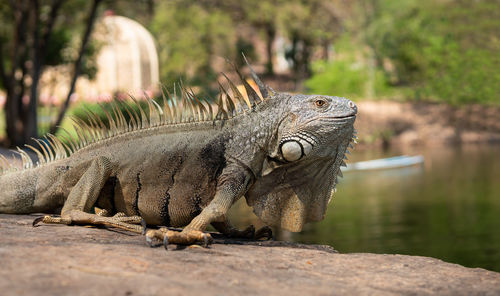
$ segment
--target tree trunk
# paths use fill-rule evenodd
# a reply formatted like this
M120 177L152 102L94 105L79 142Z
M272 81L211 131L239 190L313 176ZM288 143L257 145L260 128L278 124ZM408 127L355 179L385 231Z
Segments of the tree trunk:
M19 104L18 104L21 99L19 96L8 90L6 96L6 102L4 107L6 124L7 140L6 146L12 147L14 146L18 146L23 144L23 124L21 119L19 115Z
M147 0L147 8L149 19L152 20L154 16L155 12L155 4L154 0Z
M266 43L267 63L266 61L266 73L270 75L274 75L273 60L273 48L272 48L275 38L276 34L276 30L274 25L273 23L269 23L265 26L266 34L267 38Z
M324 40L322 41L323 57L323 61L328 62L330 59L329 52L330 54L329 48L330 50L330 41L328 40Z
M312 73L311 70L311 66L312 42L309 40L305 39L304 41L303 39L303 46L301 59L302 61L302 70L301 68L302 75L302 79L306 79L310 77Z
M289 59L291 59L292 63L292 67L294 74L296 74L298 70L298 61L297 57L298 45L299 42L297 34L293 33L292 36L292 46L290 51L288 55Z
M32 70L31 75L32 81L30 95L30 99L27 112L27 116L24 121L25 123L24 142L27 143L32 142L32 138L38 138L38 121L37 117L38 97L38 90L39 80L45 64L46 49L50 40L57 15L64 1L62 0L57 0L53 2L43 34L40 39L40 31L41 27L39 5L38 0L31 0L31 7L34 13L33 42L31 57L32 59Z
M50 127L50 133L55 134L64 117L69 106L70 100L73 93L75 89L76 82L80 74L82 63L83 57L85 53L86 48L92 32L96 17L97 13L97 9L99 5L102 0L94 0L92 4L91 10L87 22L87 27L82 39L81 45L77 59L74 65L74 71L71 82L69 91L62 107L61 108L56 120Z
M29 17L29 5L28 1L10 2L14 16L14 42L10 57L12 63L10 71L7 76L7 70L3 68L6 92L6 102L4 107L5 115L7 138L7 146L13 147L24 144L25 134L25 126L23 120L23 107L22 100L24 93L24 75L26 71L24 63L24 58L27 48L26 40ZM19 74L22 75L18 79Z
M3 144L10 146L15 145L21 141L17 138L20 134L16 128L16 126L19 126L18 119L18 114L19 114L17 101L16 97L14 93L13 80L11 76L7 75L5 65L2 58L0 58L0 73L3 85L6 90L6 102L4 106L5 119L7 136L7 142ZM5 55L3 48L3 44L0 42L0 57Z
M368 55L366 63L368 67L368 77L366 85L365 94L366 98L373 99L376 95L375 89L376 69L376 61L374 52L371 47L368 47Z
M293 66L295 77L295 89L302 92L304 80L311 76L311 71L310 67L311 51L312 46L310 40L300 38L298 35L294 34L292 38L292 55L294 58L294 68Z
M30 98L23 122L25 123L23 139L25 143L31 142L33 138L38 138L38 122L37 115L38 83L40 76L41 65L40 62L40 57L43 53L40 52L40 42L39 37L40 17L39 4L38 0L31 0L30 10L33 20L33 43L31 47L32 66L31 77L32 82L31 87Z

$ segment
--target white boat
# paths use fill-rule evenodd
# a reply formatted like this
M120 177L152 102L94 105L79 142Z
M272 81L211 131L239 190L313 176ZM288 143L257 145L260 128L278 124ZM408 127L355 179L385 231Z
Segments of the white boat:
M371 170L388 169L404 167L421 164L424 162L424 158L422 155L412 156L403 155L399 156L387 158L364 161L347 164L347 167L342 170L343 171L366 170Z

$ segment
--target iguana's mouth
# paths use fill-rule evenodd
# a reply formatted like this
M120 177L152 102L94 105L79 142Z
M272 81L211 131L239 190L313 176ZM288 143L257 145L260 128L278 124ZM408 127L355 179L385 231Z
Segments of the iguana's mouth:
M322 120L326 122L345 123L347 123L351 121L352 119L353 123L355 118L356 118L356 115L347 115L345 116L337 116L335 117L331 116L325 117L321 117L321 121Z
M340 116L332 117L327 117L328 119L337 120L341 120L354 118L357 116L355 115L348 115L344 116Z

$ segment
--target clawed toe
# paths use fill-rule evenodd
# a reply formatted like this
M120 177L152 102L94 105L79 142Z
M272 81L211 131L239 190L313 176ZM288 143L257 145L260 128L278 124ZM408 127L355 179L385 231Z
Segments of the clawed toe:
M230 231L226 233L227 236L231 238L236 238L253 239L255 234L255 228L252 224L245 229L243 230L239 230L235 228L231 229Z
M146 234L147 228L147 224L145 220L141 218L141 224L140 222L142 229L142 230L141 234L144 235Z
M254 237L255 233L255 227L252 225L248 226L244 231L243 229L242 235L243 233L243 237L252 238Z
M207 233L203 233L203 247L208 248L209 244L211 243L210 239L211 239Z
M35 227L40 225L40 223L49 224L78 225L90 225L99 226L114 227L137 233L144 232L144 223L142 218L138 216L123 216L122 214L118 214L112 217L108 217L76 210L72 210L60 215L60 217L48 216L39 217L34 220L32 224Z
M154 247L152 238L148 236L145 237L146 244L150 247Z
M266 225L255 232L254 239L263 239L265 238L267 240L273 239L272 229Z
M42 217L37 217L37 218L33 220L32 225L33 227L37 227L41 225L37 223L43 222L44 216L40 216Z
M154 238L155 239L163 242L164 249L168 250L168 245L171 244L186 245L190 245L198 243L201 243L204 247L208 247L213 241L213 240L210 234L195 230L185 230L181 232L165 229L167 228L161 228L154 230L147 230L146 235L146 242L150 247L154 247L158 246L153 243Z
M168 252L168 243L169 245L168 235L165 235L163 239L163 245L166 251L167 250Z
M43 223L44 224L61 224L68 225L72 223L71 218L67 217L61 217L45 216L41 216L43 217L38 217L32 222L32 226L34 227L38 227L39 226Z

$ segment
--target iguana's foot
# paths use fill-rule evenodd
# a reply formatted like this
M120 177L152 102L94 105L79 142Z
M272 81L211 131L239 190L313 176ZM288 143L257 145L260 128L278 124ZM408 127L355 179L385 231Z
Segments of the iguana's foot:
M146 242L150 247L154 247L153 239L157 239L163 242L164 247L168 250L168 244L191 245L197 243L201 243L205 248L214 241L213 240L210 234L201 231L189 229L185 229L181 232L167 229L168 228L161 228L159 229L153 229L147 230L146 235Z
M60 224L69 225L73 224L78 225L101 225L114 227L138 233L143 233L144 225L143 219L138 216L126 216L122 213L118 213L111 217L99 216L101 215L87 213L79 210L73 210L58 217L50 216L45 216L37 218L33 221L33 226L36 227L40 222L48 224Z

